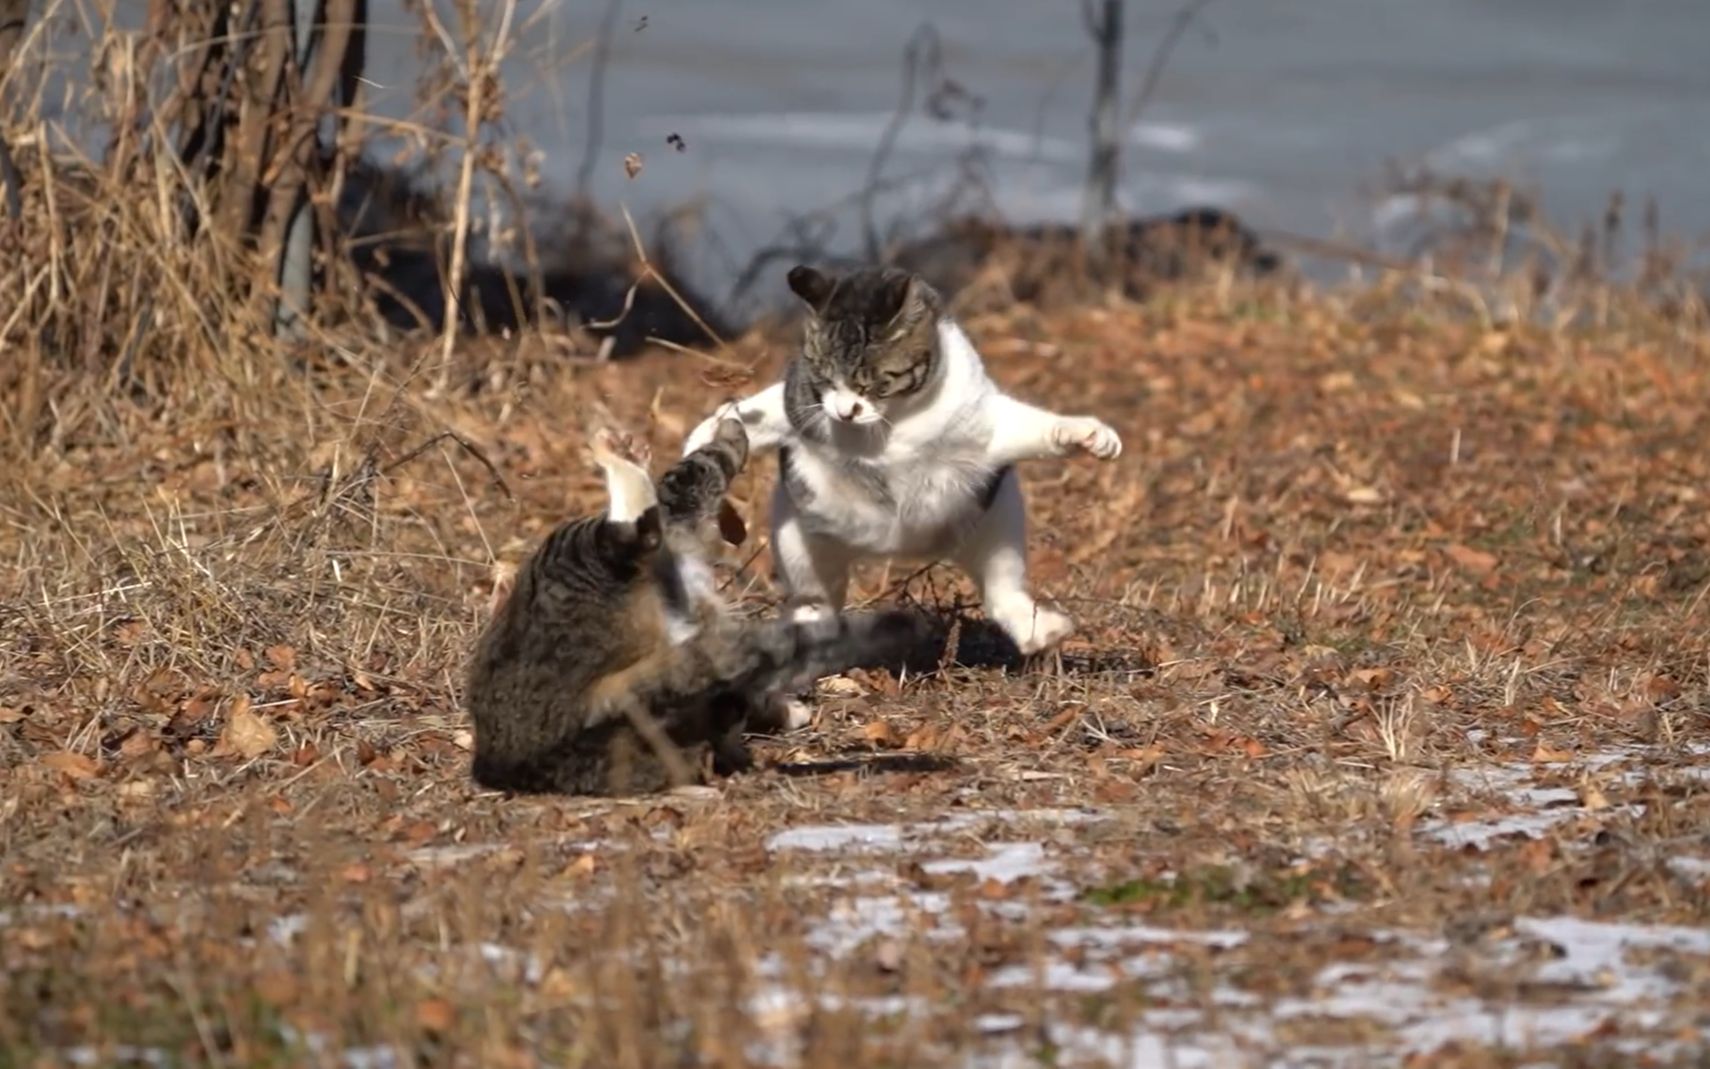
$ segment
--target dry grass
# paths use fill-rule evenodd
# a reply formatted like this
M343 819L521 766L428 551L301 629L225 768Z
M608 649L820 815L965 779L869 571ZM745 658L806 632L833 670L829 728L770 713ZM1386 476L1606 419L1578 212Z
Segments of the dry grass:
M760 745L767 767L704 796L605 802L512 799L472 789L457 685L497 560L515 560L552 524L598 499L582 427L602 403L665 455L724 392L727 365L669 352L614 366L565 362L537 338L463 344L443 392L416 374L438 347L386 351L355 329L285 353L255 338L149 357L130 391L34 339L44 413L4 456L0 640L0 1063L586 1065L1152 1065L1175 1043L1187 1064L1251 1064L1283 1054L1446 1065L1625 1064L1641 1049L1666 1062L1701 1048L1710 956L1688 940L1632 948L1614 960L1647 979L1635 1003L1595 971L1558 976L1577 956L1527 925L1562 916L1705 928L1710 845L1707 782L1710 340L1638 314L1593 333L1485 329L1381 290L1336 300L1213 286L1137 304L970 320L996 377L1026 398L1104 416L1125 434L1122 461L1031 466L1036 584L1077 613L1083 632L1049 665L983 668L977 626L962 627L964 665L902 680L867 674L827 689L812 731ZM959 577L939 568L909 578L905 596L977 617ZM765 557L731 559L731 591L759 609L770 596ZM863 844L774 838L787 827L865 824ZM763 464L741 482L739 506L758 533L771 470ZM724 358L774 370L786 344L749 336ZM865 575L860 597L898 596L903 566ZM1474 1019L1457 1032L1394 1016L1397 998L1420 1014ZM1502 1030L1566 1005L1573 1029Z
M904 680L871 673L827 685L813 730L760 744L763 768L703 794L608 802L508 798L472 789L458 685L495 569L599 492L582 447L588 420L607 408L666 457L748 366L773 374L788 340L751 334L726 351L597 364L585 337L529 331L509 342L392 338L366 304L320 305L311 336L285 347L251 299L246 250L187 230L205 195L145 123L149 43L109 32L87 107L123 134L99 163L44 151L67 141L19 91L0 123L19 168L24 216L0 230L0 1065L714 1066L1255 1064L1276 1061L1492 1066L1690 1061L1704 1047L1710 751L1709 342L1696 299L1517 292L1503 304L1529 325L1497 330L1489 289L1429 278L1330 300L1218 281L1133 304L976 314L967 321L998 379L1028 399L1106 417L1127 439L1122 461L1029 467L1036 584L1079 616L1083 633L1047 665L994 664L963 581L945 570L872 569L858 596L915 599L956 620L960 662ZM767 560L732 557L728 590L758 612L770 603ZM739 485L749 529L762 532L769 464ZM37 48L16 85L47 86Z

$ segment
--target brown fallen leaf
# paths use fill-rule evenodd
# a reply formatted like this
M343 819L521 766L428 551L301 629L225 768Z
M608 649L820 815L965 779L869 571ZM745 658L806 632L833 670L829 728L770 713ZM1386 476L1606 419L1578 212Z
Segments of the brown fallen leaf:
M45 767L61 773L75 780L87 780L97 777L101 770L100 763L89 756L72 751L64 750L48 754L41 758L41 764Z
M438 998L427 998L418 1003L416 1009L417 1023L426 1031L440 1033L448 1031L454 1026L456 1019L456 1010L449 1001Z
M249 698L240 695L234 702L227 719L227 723L213 752L215 756L239 756L247 760L258 757L272 749L278 742L278 731L250 709Z
M1563 763L1572 761L1574 757L1573 751L1554 749L1540 740L1530 758L1533 763Z
M254 991L266 1003L274 1007L283 1007L295 1002L301 989L294 973L285 969L273 969L262 973L254 979Z
M264 652L265 657L273 667L282 671L289 672L296 668L297 658L296 650L291 645L279 644L267 648Z
M1043 729L1046 734L1053 734L1075 723L1081 717L1082 707L1078 704L1070 704L1050 720Z
M863 727L861 731L862 738L876 746L891 748L897 747L901 741L896 731L887 720L873 720Z
M1500 562L1495 555L1463 544L1454 544L1447 548L1446 553L1457 566L1475 575L1483 576L1493 571Z

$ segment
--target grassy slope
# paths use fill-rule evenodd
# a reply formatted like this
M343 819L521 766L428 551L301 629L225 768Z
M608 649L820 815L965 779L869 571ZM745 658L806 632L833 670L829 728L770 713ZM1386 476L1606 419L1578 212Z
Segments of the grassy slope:
M509 799L472 790L457 685L497 557L510 559L599 488L580 445L597 397L664 455L728 387L722 367L677 354L597 367L471 344L449 395L401 374L408 356L346 341L356 359L232 354L157 405L111 404L99 384L60 388L61 435L7 458L0 549L0 1064L60 1064L80 1044L110 1063L131 1043L192 1064L335 1064L337 1050L391 1048L433 1064L744 1065L774 1049L811 1066L959 1063L978 1050L1025 1064L1097 1064L1099 1035L1222 1036L1213 1065L1311 1046L1428 1053L1429 1064L1521 1064L1529 1038L1444 1041L1377 1011L1270 1013L1291 998L1324 994L1327 962L1382 971L1418 940L1443 940L1423 990L1488 1007L1580 1005L1588 993L1551 980L1513 918L1563 915L1706 926L1705 874L1669 860L1709 854L1706 604L1710 578L1710 342L1663 326L1612 326L1590 335L1487 331L1406 311L1380 294L1344 300L1206 294L1137 306L979 317L968 324L998 380L1029 400L1103 415L1126 437L1122 460L1029 466L1036 585L1074 610L1084 627L1059 660L1018 671L962 666L903 681L867 675L826 695L813 731L760 744L768 770L724 783L715 796L598 803ZM1710 957L1683 944L1634 959L1671 979L1649 994L1656 1016L1602 1027L1596 1011L1554 1058L1589 1062L1700 1035ZM921 849L805 851L769 842L785 826L846 822L909 824L991 809L999 816L915 831ZM1114 972L1103 950L1049 943L1050 931L1085 925L1247 932L1239 947L1165 939ZM865 575L861 596L909 596L951 614L973 604L956 575L898 567ZM732 589L758 608L770 593L760 542L770 464L743 478L741 505L758 539L732 560ZM1040 844L1033 874L959 875L923 861L982 857L993 841ZM1501 834L1518 791L1550 811L1530 836ZM905 907L879 935L848 927L876 902ZM481 449L516 497L455 440L415 449L447 426ZM737 354L773 371L785 344L751 337ZM1087 824L1015 813L1090 806ZM1099 977L1070 991L1045 962ZM878 759L927 751L945 767Z

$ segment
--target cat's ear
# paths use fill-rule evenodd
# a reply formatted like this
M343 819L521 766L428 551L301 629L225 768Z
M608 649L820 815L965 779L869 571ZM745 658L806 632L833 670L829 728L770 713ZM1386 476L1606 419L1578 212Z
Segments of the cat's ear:
M807 265L798 265L789 271L787 278L790 289L816 312L822 311L828 301L835 286L835 281L827 275Z
M913 275L904 275L893 281L887 294L891 307L889 323L901 327L912 327L927 319L934 317L938 301L936 291L922 279Z

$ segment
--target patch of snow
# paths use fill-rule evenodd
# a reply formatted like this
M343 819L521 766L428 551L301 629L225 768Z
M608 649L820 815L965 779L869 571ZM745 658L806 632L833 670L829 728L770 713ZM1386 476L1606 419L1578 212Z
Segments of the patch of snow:
M515 970L524 982L530 985L538 985L544 977L545 968L538 956L496 943L484 942L477 945L478 952L483 961L493 968Z
M274 942L283 946L288 946L294 942L298 936L306 930L309 924L308 914L296 913L279 917L269 921L267 927L268 937Z
M1063 928L1050 932L1047 938L1055 945L1069 947L1095 947L1118 948L1135 943L1155 944L1190 943L1222 949L1230 949L1244 944L1249 938L1248 933L1234 930L1214 931L1179 930L1153 926L1135 925Z
M86 911L84 907L71 903L38 903L26 903L14 909L0 910L0 927L7 926L23 921L35 919L74 919L83 915Z
M950 901L947 895L934 892L915 893L904 891L897 894L846 898L834 905L827 921L810 931L805 940L810 946L839 956L853 950L867 940L877 936L907 936L916 930L916 921L923 916L938 917L949 911ZM959 925L947 924L933 926L926 934L931 939L956 939L965 934Z
M1678 874L1687 878L1710 879L1710 858L1693 857L1687 856L1669 859L1667 865Z
M1664 998L1678 985L1651 970L1631 967L1624 956L1628 948L1669 950L1679 953L1710 955L1710 930L1683 927L1590 921L1572 917L1528 918L1516 921L1515 930L1559 948L1564 956L1540 966L1536 979L1546 983L1559 983L1596 990L1604 1001L1627 1004L1654 997Z
M1018 1030L1025 1025L1025 1019L1018 1014L1000 1013L987 1013L978 1015L973 1020L974 1029L982 1034L991 1035L1004 1033Z
M898 851L902 849L903 829L898 825L862 824L841 825L806 825L787 829L771 836L766 843L767 849L776 851L791 850L828 852L858 849L873 851Z
M143 1047L126 1044L118 1044L110 1047L81 1046L67 1049L62 1052L67 1063L79 1066L117 1066L132 1065L165 1066L173 1064L175 1060L164 1050L152 1047Z
M934 874L969 873L981 881L993 879L1006 884L1031 876L1045 876L1052 868L1046 863L1043 845L1036 843L1000 843L988 847L987 857L980 859L945 859L926 862L922 867L926 872Z

